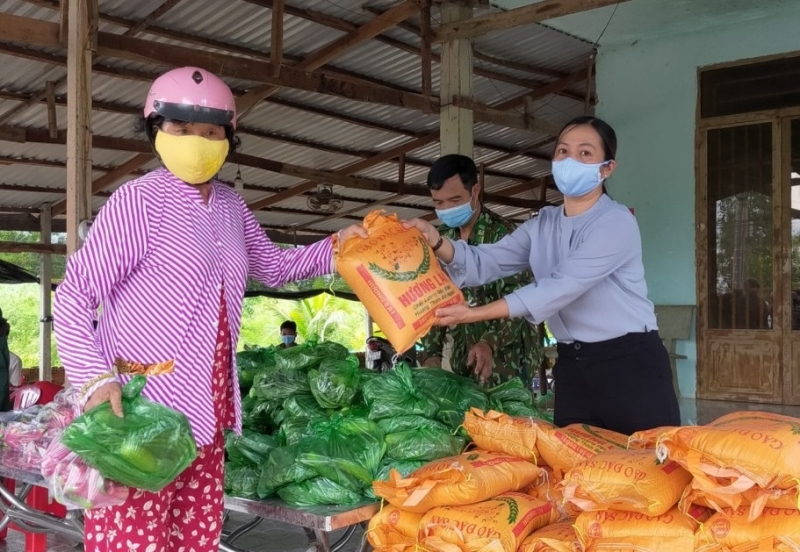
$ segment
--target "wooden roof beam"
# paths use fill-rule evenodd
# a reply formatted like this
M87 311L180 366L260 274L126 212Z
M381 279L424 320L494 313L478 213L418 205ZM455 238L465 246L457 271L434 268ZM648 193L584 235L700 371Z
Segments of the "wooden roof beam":
M375 18L348 34L321 47L292 68L297 70L312 71L317 69L356 46L373 38L385 30L394 26L418 11L419 5L413 0L405 0L390 9L382 16ZM236 100L239 119L245 118L257 104L279 90L281 86L265 85L248 92ZM278 68L273 67L273 76L280 76Z
M625 2L630 0L542 0L532 4L506 11L488 14L467 20L441 25L435 34L435 39L440 42L466 38L473 38L490 32L504 30L515 27L537 23L551 19L592 10Z
M124 33L125 36L134 36L140 32L144 31L183 0L165 0L164 2L150 13L141 21L137 23Z
M117 167L92 182L92 188L91 193L94 195L112 186L138 169L153 160L153 155L149 154L139 153ZM62 200L52 205L51 210L51 215L54 216L64 213L66 209L66 200Z
M397 183L391 181L351 175L376 163L371 158L358 163L362 168L356 169L346 168L349 174L343 169L336 171L319 170L240 153L233 153L228 157L228 161L263 170L287 175L314 183L301 191L306 191L316 186L316 183L326 183L343 187L381 192L399 192L408 195L428 197L429 191L423 186L406 186L399 190ZM93 146L102 149L151 154L150 144L145 141L133 139L93 135ZM35 143L65 144L65 134L61 131L56 139L50 138L47 130L24 128L26 142ZM485 197L487 202L524 208L541 208L539 200L525 200L494 195ZM259 209L267 205L251 206L251 209ZM382 157L389 154L385 152L374 157ZM400 155L396 153L384 160Z

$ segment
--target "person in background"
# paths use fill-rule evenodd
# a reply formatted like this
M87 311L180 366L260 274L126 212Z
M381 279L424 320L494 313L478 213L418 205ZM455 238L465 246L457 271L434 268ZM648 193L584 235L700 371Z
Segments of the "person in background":
M7 320L3 316L2 310L0 310L0 411L9 411L12 407L11 405L9 383L10 375L10 352L8 346L8 338L10 330L10 326Z
M532 268L538 280L498 300L474 306L464 303L436 310L441 325L468 324L482 321L525 317L536 324L545 321L558 342L558 358L555 368L555 422L559 427L579 422L627 434L661 426L680 426L680 412L673 386L669 357L658 334L653 302L648 299L639 229L632 212L606 195L604 181L615 171L617 142L615 131L602 120L590 116L573 119L560 133L553 156L552 175L565 200L562 206L547 207L498 243L478 246L443 238L433 226L419 219L405 223L421 230L457 285L482 285Z
M449 362L452 372L468 377L475 375L479 381L494 385L514 377L520 377L528 387L542 360L543 354L536 327L521 318L507 319L487 320L450 327L434 327L422 341L422 365L441 367L447 343L453 341ZM427 180L437 215L443 224L439 230L441 235L452 240L461 240L470 245L492 244L514 231L516 225L483 206L477 169L473 160L465 155L451 154L439 158L430 169ZM464 287L462 291L468 304L482 304L494 302L534 279L529 270L485 285Z
M199 451L195 462L159 493L135 490L123 505L85 511L85 552L108 552L122 550L216 552L219 548L223 517L224 430L241 431L241 397L235 365L243 298L249 276L271 287L332 272L334 243L354 235L367 238L365 228L354 225L307 247L284 249L271 242L241 196L230 186L214 178L236 146L236 105L230 88L216 76L201 68L187 67L167 71L153 82L144 105L144 131L162 166L117 188L99 212L82 247L69 257L63 282L57 288L54 305L58 350L70 383L77 389L84 411L108 401L113 412L122 417L121 392L137 367L159 367L158 374L149 376L142 395L186 415ZM95 331L92 324L99 307L103 308Z
M280 329L281 343L278 347L283 349L293 347L297 345L296 341L297 333L297 326L295 322L290 320L286 320L281 324Z

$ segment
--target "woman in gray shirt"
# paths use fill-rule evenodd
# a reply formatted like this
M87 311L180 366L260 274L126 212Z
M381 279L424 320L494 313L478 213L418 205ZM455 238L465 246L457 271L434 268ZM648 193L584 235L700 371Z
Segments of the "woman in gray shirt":
M560 426L581 422L627 434L664 425L680 425L680 415L673 385L668 355L658 335L653 304L647 297L638 225L631 211L606 195L604 182L615 170L616 134L607 123L594 117L578 117L563 127L553 157L553 177L565 200L562 206L548 207L498 243L470 247L466 242L443 239L432 225L417 219L406 223L421 230L456 284L461 287L481 285L531 268L537 280L493 303L472 307L462 304L438 310L439 325L461 324L507 317L524 316L535 325L545 320L558 342L558 360L554 369L556 382L555 423Z

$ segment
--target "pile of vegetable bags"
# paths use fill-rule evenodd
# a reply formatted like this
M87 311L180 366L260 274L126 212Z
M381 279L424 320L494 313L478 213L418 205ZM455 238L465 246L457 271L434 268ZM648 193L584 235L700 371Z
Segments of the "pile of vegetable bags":
M373 498L372 481L387 479L392 467L407 475L429 461L458 454L464 449L467 437L461 426L465 413L472 407L491 408L514 415L543 417L534 407L532 396L520 380L512 380L488 391L470 380L439 369L413 369L402 363L390 372L380 374L361 369L357 359L342 346L332 342L311 343L289 348L254 348L237 353L237 366L243 398L243 435L227 434L225 488L229 495L250 498L279 497L292 506L305 507L329 504L354 504Z

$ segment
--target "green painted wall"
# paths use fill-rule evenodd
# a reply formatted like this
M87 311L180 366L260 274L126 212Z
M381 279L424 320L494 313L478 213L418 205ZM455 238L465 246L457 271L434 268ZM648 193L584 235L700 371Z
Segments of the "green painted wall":
M610 194L616 199L634 208L642 233L645 266L652 300L657 304L696 304L695 252L695 119L698 67L730 61L800 50L798 2L786 2L773 8L774 15L756 20L747 20L705 30L602 47L598 55L596 84L599 101L596 113L614 126L619 138L618 169L609 183ZM696 389L696 342L682 342L677 351L690 357L678 365L682 395L692 397Z

